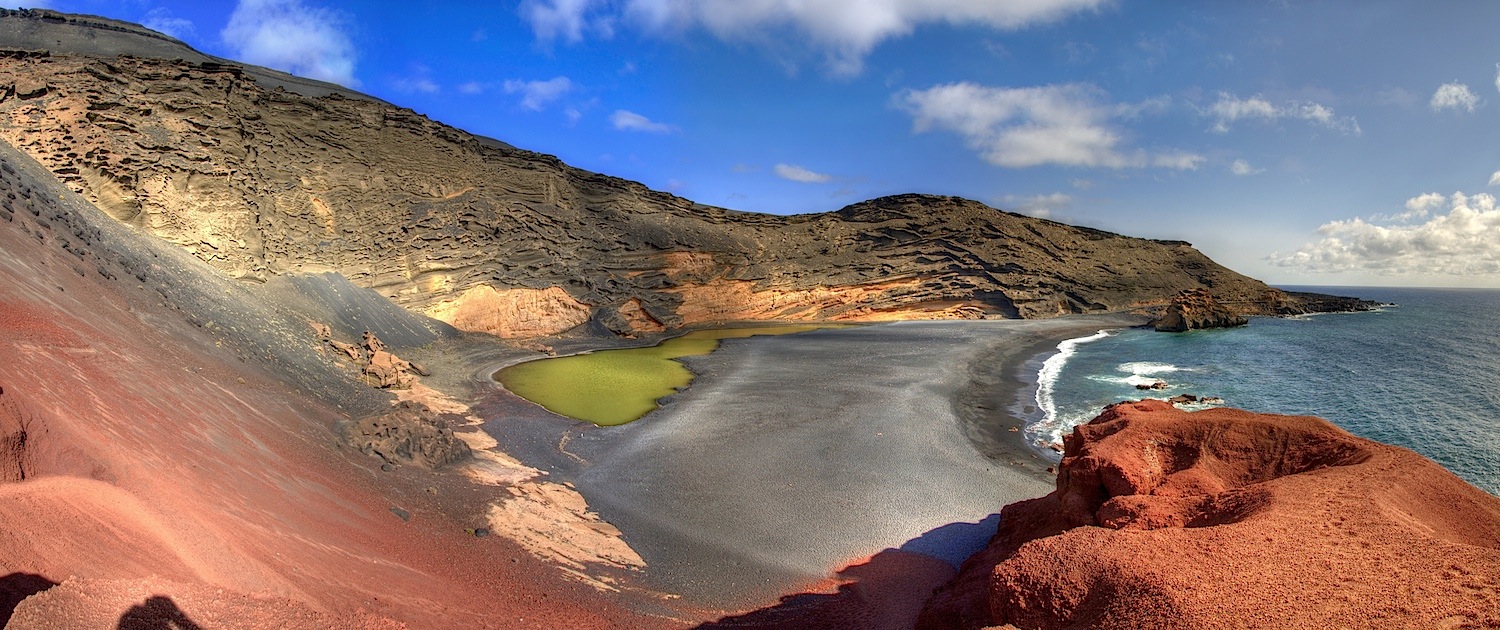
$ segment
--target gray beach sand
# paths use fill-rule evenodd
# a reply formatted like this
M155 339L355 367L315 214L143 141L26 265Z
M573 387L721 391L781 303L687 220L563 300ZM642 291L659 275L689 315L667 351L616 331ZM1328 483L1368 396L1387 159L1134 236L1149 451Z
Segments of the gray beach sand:
M1015 409L1017 394L1035 374L1022 366L1063 339L1142 322L1134 316L1094 316L1039 320L909 322L726 342L716 353L687 360L697 377L691 387L645 418L625 426L602 429L544 420L494 423L504 445L520 447L513 453L574 481L591 506L616 527L648 563L644 581L653 588L678 593L697 606L732 609L773 603L778 595L827 577L835 570L889 548L926 554L956 564L989 540L1002 505L1048 493L1053 483L1048 459L1022 441Z

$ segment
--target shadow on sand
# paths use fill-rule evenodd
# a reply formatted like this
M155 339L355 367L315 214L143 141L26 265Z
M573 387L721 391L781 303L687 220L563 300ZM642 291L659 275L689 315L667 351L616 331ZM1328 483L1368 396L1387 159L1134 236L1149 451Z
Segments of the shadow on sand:
M47 590L58 584L40 575L24 573L12 573L0 579L0 627L4 627L9 621L19 603L30 596Z
M733 628L843 630L905 630L912 627L933 590L944 584L957 573L956 566L986 545L997 529L1000 514L994 514L976 523L953 523L936 528L895 548L885 549L865 561L849 565L835 574L836 591L831 593L809 592L782 596L777 604L699 625L699 630L712 630Z
M169 597L158 595L146 599L143 603L132 606L119 619L117 630L204 630L201 626L191 620Z

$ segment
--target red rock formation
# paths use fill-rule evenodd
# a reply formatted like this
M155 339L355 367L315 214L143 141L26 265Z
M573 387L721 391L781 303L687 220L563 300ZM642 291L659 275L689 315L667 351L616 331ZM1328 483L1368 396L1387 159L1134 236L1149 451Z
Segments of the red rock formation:
M1083 627L1201 628L1206 627L1494 627L1500 623L1500 500L1466 483L1434 463L1407 450L1357 438L1318 418L1253 414L1228 408L1187 413L1159 400L1116 404L1069 436L1055 493L1004 508L999 532L988 549L966 562L959 577L937 592L924 611L920 628L951 628L1007 624L1028 628Z

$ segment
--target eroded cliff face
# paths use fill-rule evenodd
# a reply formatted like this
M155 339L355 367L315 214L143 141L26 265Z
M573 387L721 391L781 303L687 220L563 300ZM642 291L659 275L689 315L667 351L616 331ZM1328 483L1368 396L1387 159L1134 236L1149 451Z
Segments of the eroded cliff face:
M405 306L462 328L516 337L556 334L590 320L629 335L694 324L746 319L855 320L955 317L1037 317L1161 306L1180 290L1207 287L1244 313L1272 313L1274 289L1219 266L1185 243L1138 239L1012 214L959 198L911 195L872 200L830 213L784 217L744 213L703 206L631 182L571 168L553 158L476 137L388 104L334 93L313 97L263 87L264 78L233 64L184 60L68 54L66 44L53 51L0 53L0 137L28 153L113 217L178 244L234 278L256 279L334 271ZM26 17L0 14L0 26Z
M1055 493L1004 507L999 531L987 549L966 562L959 577L936 593L923 613L923 628L970 628L1006 624L1028 628L1099 627L1201 628L1206 627L1490 627L1500 622L1500 501L1410 451L1358 438L1319 418L1266 415L1231 409L1184 412L1161 400L1117 403L1068 437Z

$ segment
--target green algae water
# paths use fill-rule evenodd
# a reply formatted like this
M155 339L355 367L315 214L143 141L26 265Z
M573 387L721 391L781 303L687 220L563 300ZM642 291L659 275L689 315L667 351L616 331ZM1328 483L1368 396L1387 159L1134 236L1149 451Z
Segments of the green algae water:
M665 340L653 347L607 350L521 363L499 371L494 377L510 391L555 413L605 426L621 425L638 419L658 407L658 400L686 387L694 376L677 358L708 354L717 349L720 340L765 335L785 335L842 325L807 324L765 327L701 330Z

